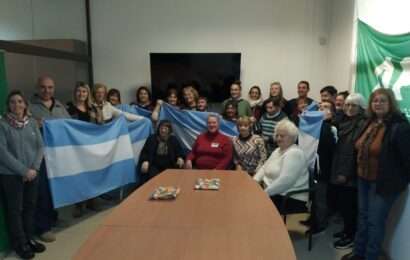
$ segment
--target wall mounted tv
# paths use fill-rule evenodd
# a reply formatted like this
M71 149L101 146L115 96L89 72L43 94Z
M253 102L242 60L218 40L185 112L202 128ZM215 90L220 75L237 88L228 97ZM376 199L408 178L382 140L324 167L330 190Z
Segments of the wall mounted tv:
M165 98L169 88L175 88L180 90L183 85L192 83L202 96L206 96L209 102L220 102L229 97L229 88L231 83L236 80L240 79L240 73L241 53L150 53L151 79L152 90L154 98Z

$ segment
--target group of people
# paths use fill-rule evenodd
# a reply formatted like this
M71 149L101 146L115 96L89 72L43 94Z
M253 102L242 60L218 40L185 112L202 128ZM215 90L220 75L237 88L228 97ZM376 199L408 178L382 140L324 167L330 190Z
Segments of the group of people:
M318 103L308 96L310 90L309 81L300 81L297 85L298 97L286 101L280 82L273 82L270 86L268 99L263 99L260 87L252 85L246 98L242 98L242 86L238 80L230 85L230 97L222 103L222 111L208 114L206 131L197 137L189 154L185 153L170 121L159 119L159 113L164 101L178 109L208 112L208 101L193 85L187 84L179 91L173 88L169 90L165 100L153 101L150 91L147 87L137 88L134 105L152 112L152 120L157 129L147 140L141 152L138 168L143 183L168 168L237 170L247 172L264 189L280 212L283 199L287 193L315 186L315 196L310 199L307 193L294 194L288 201L288 207L296 209L305 208L308 200L312 199L315 212L310 221L301 221L306 225L312 224L307 231L317 235L327 229L329 217L333 214L340 214L344 224L344 229L334 235L336 248L354 248L344 259L377 259L384 236L385 223L390 209L402 191L406 189L410 176L410 123L400 112L393 94L389 89L379 88L372 93L367 104L359 93L338 92L334 86L325 86L320 92L321 99ZM13 248L20 257L28 259L45 250L45 246L36 240L36 236L45 243L56 240L52 229L58 219L57 213L53 208L44 159L41 132L44 119L71 118L102 125L121 115L130 121L141 120L141 116L125 112L116 107L121 103L121 93L116 89L108 89L104 84L95 84L91 90L87 84L79 83L74 87L73 100L65 106L54 97L55 83L51 77L39 77L36 93L29 102L19 90L10 92L7 99L7 111L0 120L0 186L6 210L10 237ZM300 115L309 107L317 103L324 116L317 150L319 166L316 171L310 171L304 151L298 144ZM232 138L225 135L219 130L221 118L236 123L239 135ZM94 199L74 205L73 217L82 216L84 209L99 210Z

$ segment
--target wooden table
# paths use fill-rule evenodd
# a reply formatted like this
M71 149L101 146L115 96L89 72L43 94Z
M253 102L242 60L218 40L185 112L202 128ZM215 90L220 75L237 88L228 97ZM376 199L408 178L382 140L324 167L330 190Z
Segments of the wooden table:
M280 260L297 259L286 228L278 212L269 198L258 185L245 172L223 171L185 170L167 170L138 189L115 209L105 220L95 233L91 235L75 255L74 259L99 259L121 260L128 259L184 259L188 260L217 259L223 260L258 259L276 259ZM181 188L181 192L175 201L152 201L148 198L156 187L174 185ZM219 191L195 191L193 187L197 177L204 177L208 178L217 177L221 179L221 187Z

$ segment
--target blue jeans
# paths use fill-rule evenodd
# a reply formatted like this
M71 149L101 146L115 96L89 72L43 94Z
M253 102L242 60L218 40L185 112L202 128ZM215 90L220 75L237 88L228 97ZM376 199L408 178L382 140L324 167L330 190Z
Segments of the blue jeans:
M385 234L385 226L388 215L395 201L399 197L399 192L388 196L382 196L376 193L376 181L368 181L358 177L358 224L354 244L353 254L357 256L363 257L367 260L377 260L379 255Z

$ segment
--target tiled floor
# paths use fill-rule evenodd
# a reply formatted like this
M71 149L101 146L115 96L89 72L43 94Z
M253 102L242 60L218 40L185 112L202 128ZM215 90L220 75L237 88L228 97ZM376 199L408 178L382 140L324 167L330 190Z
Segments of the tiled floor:
M57 242L46 244L47 248L46 252L37 255L35 259L46 260L63 260L70 259L92 231L96 229L99 224L112 209L113 205L110 206L105 203L105 209L98 213L92 213L90 212L81 218L73 220L71 217L71 208L63 208L60 213L63 219L67 219L66 223L67 227L63 228L57 229ZM307 249L307 240L304 234L306 228L299 224L299 220L306 217L303 215L291 215L288 219L288 227L295 249L297 255L297 259L304 260L339 260L344 254L350 252L347 250L335 250L332 245L333 240L332 237L333 232L339 228L336 224L332 224L328 230L323 234L313 239L313 249L309 252ZM14 253L10 253L5 259L10 260L18 259Z

